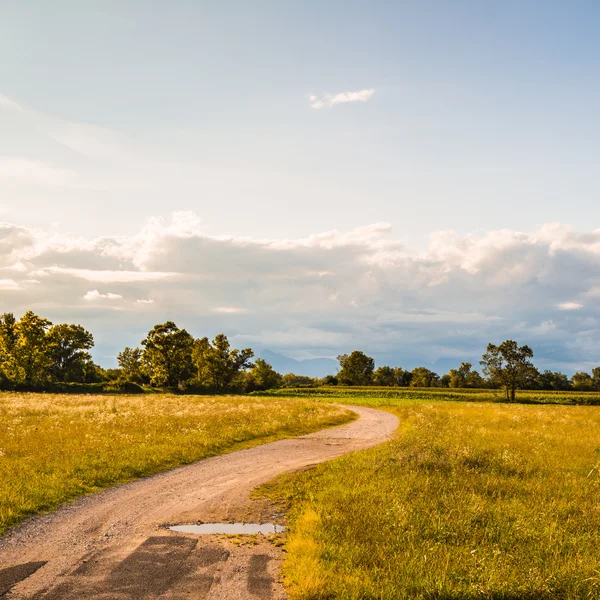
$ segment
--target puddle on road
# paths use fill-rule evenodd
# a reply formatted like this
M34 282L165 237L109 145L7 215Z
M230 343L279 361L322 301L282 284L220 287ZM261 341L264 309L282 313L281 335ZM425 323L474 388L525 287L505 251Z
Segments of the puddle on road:
M185 525L169 526L170 531L197 534L229 534L233 535L240 534L266 534L283 533L287 529L283 526L272 523L265 523L261 524L253 523L205 523L201 524Z

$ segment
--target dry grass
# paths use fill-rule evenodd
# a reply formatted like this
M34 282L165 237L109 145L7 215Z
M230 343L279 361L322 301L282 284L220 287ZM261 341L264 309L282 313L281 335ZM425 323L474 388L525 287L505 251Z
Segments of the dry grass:
M292 599L492 599L559 599L600 598L600 409L593 407L505 405L469 403L400 401L391 409L401 418L401 427L394 442L337 460L298 475L284 477L268 487L268 496L285 500L291 508L291 524L284 573Z
M350 420L349 413L337 408L301 399L156 395L107 396L0 393L0 533L29 515L53 509L63 502L108 486L250 445L306 433Z

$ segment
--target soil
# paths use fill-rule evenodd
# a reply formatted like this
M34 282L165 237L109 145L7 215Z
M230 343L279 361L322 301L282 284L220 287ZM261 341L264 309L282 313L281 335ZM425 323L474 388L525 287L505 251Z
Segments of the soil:
M156 599L167 600L282 599L286 597L279 576L284 536L205 536L177 533L166 529L169 525L202 522L283 522L267 503L250 501L251 490L282 473L296 470L384 442L397 429L398 419L390 413L362 407L348 407L360 416L349 424L300 437L275 442L205 460L80 499L50 514L33 518L13 529L0 542L0 597L12 600L135 600Z

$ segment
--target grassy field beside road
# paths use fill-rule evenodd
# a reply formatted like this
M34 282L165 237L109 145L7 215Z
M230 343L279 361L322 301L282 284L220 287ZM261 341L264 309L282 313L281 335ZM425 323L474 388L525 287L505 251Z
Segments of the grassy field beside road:
M457 388L437 387L433 388L411 387L381 387L371 386L363 387L341 386L323 386L314 388L284 388L260 392L254 392L252 396L298 397L319 399L332 402L352 403L355 399L362 404L375 407L384 406L402 400L441 400L477 402L505 402L505 392L499 389ZM517 403L535 404L600 405L600 392L558 391L536 390L518 390L516 399Z
M260 491L281 502L290 510L290 528L284 572L291 599L299 600L418 599L571 599L600 598L600 409L593 407L397 400L381 401L400 418L401 426L394 440L379 447L344 457L300 474L282 477ZM373 398L352 397L353 403L373 405Z
M121 395L113 396L0 393L0 533L29 515L53 509L63 502L108 486L251 445L306 433L351 420L350 412L306 399L255 398L235 396Z

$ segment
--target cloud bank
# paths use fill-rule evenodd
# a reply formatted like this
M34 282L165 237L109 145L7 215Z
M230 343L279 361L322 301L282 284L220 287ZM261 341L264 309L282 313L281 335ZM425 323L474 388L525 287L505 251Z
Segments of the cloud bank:
M579 233L559 224L548 224L533 232L495 231L480 235L460 235L450 230L431 234L426 251L416 252L392 237L390 224L380 223L345 232L330 231L298 239L261 239L208 235L194 213L175 213L170 220L151 218L136 235L87 239L5 223L0 224L0 297L3 310L20 314L29 308L54 320L82 323L97 336L96 357L106 364L125 345L137 344L151 325L171 318L195 335L213 335L224 330L235 344L275 350L295 356L332 356L357 348L372 353L380 363L437 366L477 359L489 341L498 342L509 337L533 345L540 368L581 369L600 364L600 230Z
M337 105L342 104L356 102L365 102L371 98L375 92L375 89L365 89L358 91L346 91L334 95L330 94L324 94L321 99L314 95L309 96L309 103L311 108L317 110L325 108L331 108Z

